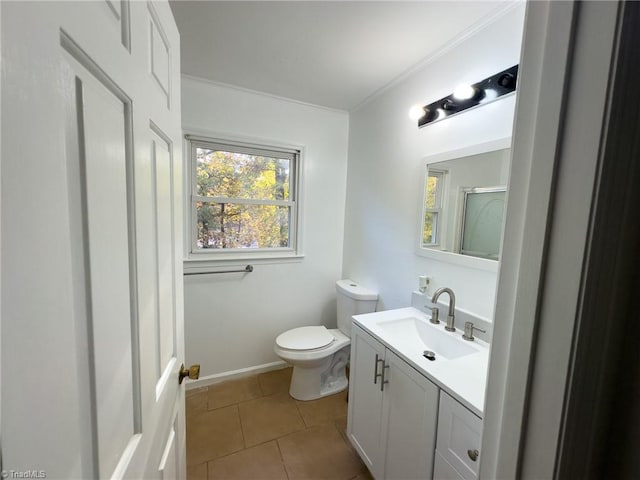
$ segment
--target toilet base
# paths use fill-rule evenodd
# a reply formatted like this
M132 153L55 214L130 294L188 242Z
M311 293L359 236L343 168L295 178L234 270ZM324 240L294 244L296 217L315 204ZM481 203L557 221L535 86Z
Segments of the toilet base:
M349 359L349 345L331 356L319 365L311 368L307 368L294 365L289 392L292 397L298 400L307 401L317 399L343 391L347 388L348 384L345 367Z

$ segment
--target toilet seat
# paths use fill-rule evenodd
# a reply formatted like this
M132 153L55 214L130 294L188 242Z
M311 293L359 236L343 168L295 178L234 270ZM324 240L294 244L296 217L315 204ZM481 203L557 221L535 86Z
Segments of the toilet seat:
M307 326L305 327L300 327L289 330L279 335L276 339L276 344L279 348L294 351L305 351L321 349L329 345L335 341L335 336L330 333L324 326Z

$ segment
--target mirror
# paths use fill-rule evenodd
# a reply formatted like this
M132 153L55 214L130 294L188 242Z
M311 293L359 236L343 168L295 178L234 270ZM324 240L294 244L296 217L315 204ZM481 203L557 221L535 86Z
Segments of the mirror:
M420 235L418 253L425 256L437 255L441 261L456 259L458 264L468 262L471 266L492 269L499 257L507 185L510 163L510 139L502 139L460 150L434 155L425 159L426 172L424 181Z

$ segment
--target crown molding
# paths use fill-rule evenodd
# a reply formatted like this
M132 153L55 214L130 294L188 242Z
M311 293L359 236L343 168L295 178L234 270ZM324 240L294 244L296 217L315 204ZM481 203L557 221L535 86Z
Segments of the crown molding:
M251 89L231 84L212 80L205 78L183 73L181 77L188 80L204 84L212 85L220 88L224 88L239 91L245 93L256 95L276 100L295 104L307 107L319 109L335 113L344 114L348 115L349 111L302 101L269 93Z

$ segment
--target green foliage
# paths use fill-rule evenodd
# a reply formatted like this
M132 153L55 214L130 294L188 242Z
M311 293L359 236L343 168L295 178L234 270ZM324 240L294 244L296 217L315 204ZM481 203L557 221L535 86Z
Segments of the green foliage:
M438 217L437 213L431 210L439 207L438 191L439 187L440 176L436 175L428 175L425 193L425 207L422 238L423 245L432 245L436 243L436 233Z
M218 197L221 201L208 203L198 202L196 206L198 215L198 244L200 248L274 248L289 246L289 207L273 205L250 205L234 203L234 199L269 200L288 200L290 192L289 181L290 160L230 152L197 149L196 191L198 195L208 197Z
M438 185L439 177L430 175L427 179L426 193L425 198L426 208L435 208L436 206L437 191Z
M425 212L424 224L423 231L423 245L431 245L435 243L434 219L435 213L431 212Z

